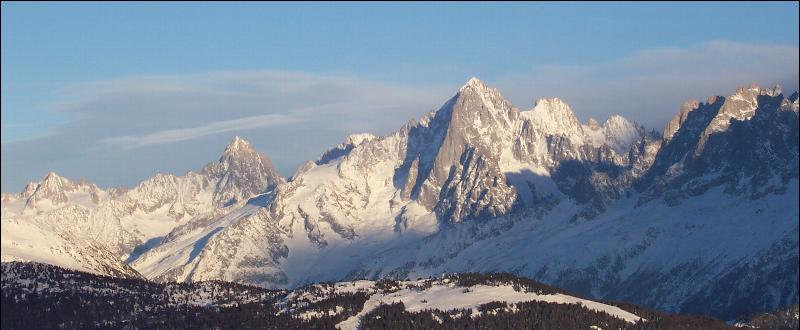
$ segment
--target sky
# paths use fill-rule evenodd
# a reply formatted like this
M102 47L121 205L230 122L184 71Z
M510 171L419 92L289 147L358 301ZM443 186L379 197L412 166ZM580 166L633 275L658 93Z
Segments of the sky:
M709 95L729 95L735 88L754 82L766 87L779 83L787 94L798 89L798 2L674 3L255 3L32 3L2 2L2 137L2 192L17 192L51 170L72 179L88 179L103 187L132 186L158 172L180 175L217 159L232 136L240 135L269 157L283 175L290 176L298 166L344 140L348 133L386 134L440 106L473 76L500 90L518 109L529 110L539 97L559 97L569 104L581 120L601 120L618 113L647 127L660 130L687 99L705 100Z

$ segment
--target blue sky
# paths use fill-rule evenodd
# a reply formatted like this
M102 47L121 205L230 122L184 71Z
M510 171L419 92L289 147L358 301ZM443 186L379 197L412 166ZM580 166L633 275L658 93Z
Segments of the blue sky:
M52 170L74 178L87 178L103 186L132 185L156 172L185 173L215 159L234 134L242 135L271 157L283 174L289 176L298 165L344 139L345 134L366 131L384 134L438 106L472 75L499 89L520 109L529 109L537 97L561 96L583 120L620 113L651 128L660 128L685 99L727 94L739 85L782 83L785 90L797 88L798 7L796 2L768 3L210 3L2 3L2 191L19 191L24 184Z

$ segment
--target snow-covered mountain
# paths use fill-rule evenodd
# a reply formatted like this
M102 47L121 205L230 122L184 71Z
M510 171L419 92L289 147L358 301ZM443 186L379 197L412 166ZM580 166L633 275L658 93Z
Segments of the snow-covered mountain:
M652 160L656 139L642 128L620 117L612 117L603 126L580 123L567 105L558 99L543 99L530 111L518 111L498 91L472 79L440 109L405 125L398 131L383 137L361 135L348 137L346 142L327 152L317 162L309 162L269 197L268 207L247 210L248 214L202 243L204 249L194 258L180 260L181 273L169 279L183 280L220 278L270 286L292 286L312 281L318 276L336 273L330 279L346 276L375 250L382 250L407 243L439 231L440 226L450 226L470 219L477 221L518 213L541 216L561 200L573 198L579 201L581 212L570 212L575 217L603 207L614 195L624 191ZM319 270L306 268L308 264L316 264ZM151 258L146 259L164 260L161 255ZM609 175L619 179L612 182ZM376 247L364 249L363 245Z
M102 190L95 185L84 181L76 183L50 172L39 182L30 182L20 194L2 194L2 261L21 260L40 261L80 270L112 275L141 276L125 263L159 242L174 229L199 220L238 209L251 198L284 182L267 158L239 137L235 137L217 162L207 164L200 173L190 172L183 176L158 174L131 189L117 188Z
M128 191L95 189L62 184L65 199L43 188L50 203L28 202L41 184L29 185L21 195L3 195L3 260L29 259L53 262L62 256L44 248L17 248L30 227L47 234L67 232L105 247L117 260L102 259L121 268L121 260L148 279L186 281L221 280L288 289L312 282L361 278L408 278L464 271L506 271L531 277L595 297L629 301L669 311L710 314L729 319L748 313L771 310L798 301L798 94L785 98L779 89L744 88L729 96L687 102L660 134L615 115L601 125L594 119L582 124L565 102L556 98L538 100L532 110L518 110L498 92L473 77L441 107L387 135L356 134L301 167L286 183L276 175L268 160L236 137L218 163L182 177L159 175ZM64 213L63 218L80 217L80 226L67 230L45 219ZM64 266L102 272L77 260Z

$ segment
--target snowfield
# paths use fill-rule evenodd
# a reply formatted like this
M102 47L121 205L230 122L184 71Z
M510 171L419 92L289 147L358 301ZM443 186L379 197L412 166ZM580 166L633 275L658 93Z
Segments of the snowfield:
M438 284L422 291L412 288L403 289L396 292L383 294L377 293L372 295L358 314L338 324L336 328L347 329L357 329L361 317L380 305L402 302L407 312L416 312L429 309L445 311L467 309L472 309L474 315L480 315L477 307L486 303L498 301L507 303L511 305L520 302L534 301L563 304L577 304L598 312L602 312L632 323L639 321L640 317L617 307L603 304L562 294L541 295L534 293L515 291L511 285L497 286L478 285L467 288L452 285Z

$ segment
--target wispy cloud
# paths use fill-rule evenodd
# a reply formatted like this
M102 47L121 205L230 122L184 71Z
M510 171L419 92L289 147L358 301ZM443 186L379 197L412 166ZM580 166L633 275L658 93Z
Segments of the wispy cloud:
M711 95L728 95L737 87L752 82L769 87L777 83L783 84L784 90L791 92L798 88L798 47L790 45L767 45L720 41L713 41L689 47L663 47L642 50L607 62L579 65L540 65L529 70L505 76L498 80L497 84L511 100L523 108L531 106L534 98L558 96L570 104L577 114L585 120L591 117L603 119L612 114L621 114L653 128L660 128L677 110L686 99L704 99Z
M216 122L201 126L196 127L164 130L139 136L120 136L108 138L100 140L100 143L114 146L118 146L127 149L133 149L151 145L189 140L209 135L220 133L268 127L279 125L300 123L309 120L295 115L271 114L269 115L253 116Z
M425 84L412 85L389 83L348 75L324 75L298 72L254 70L213 72L179 75L139 76L70 85L59 91L59 98L45 105L70 120L50 131L48 136L20 141L2 141L2 191L19 190L27 180L32 180L51 170L73 177L85 177L104 185L132 184L157 172L181 173L199 168L206 162L217 157L233 134L241 135L268 154L281 172L288 175L302 162L318 157L323 150L340 142L346 134L367 131L380 135L395 130L407 121L438 107L457 90L461 78L448 86ZM612 114L621 114L653 128L661 128L686 99L728 94L738 86L753 82L763 85L782 83L786 91L798 89L798 47L789 45L762 45L717 41L689 47L670 47L647 49L608 62L576 65L542 65L494 79L483 77L522 109L530 107L534 98L556 96L567 101L582 119L607 117Z
M86 177L105 185L132 184L156 171L178 173L199 168L208 161L217 157L232 135L240 135L248 139L258 148L268 154L281 172L289 176L301 162L318 157L322 151L341 142L347 134L365 131L380 134L391 132L411 118L415 118L439 106L455 90L450 86L393 84L349 75L327 75L283 71L254 70L250 71L223 71L180 75L138 76L76 84L65 87L58 91L59 98L46 104L47 108L70 120L56 127L47 136L21 141L2 141L3 190L18 190L26 180L31 180L52 169L71 177Z

